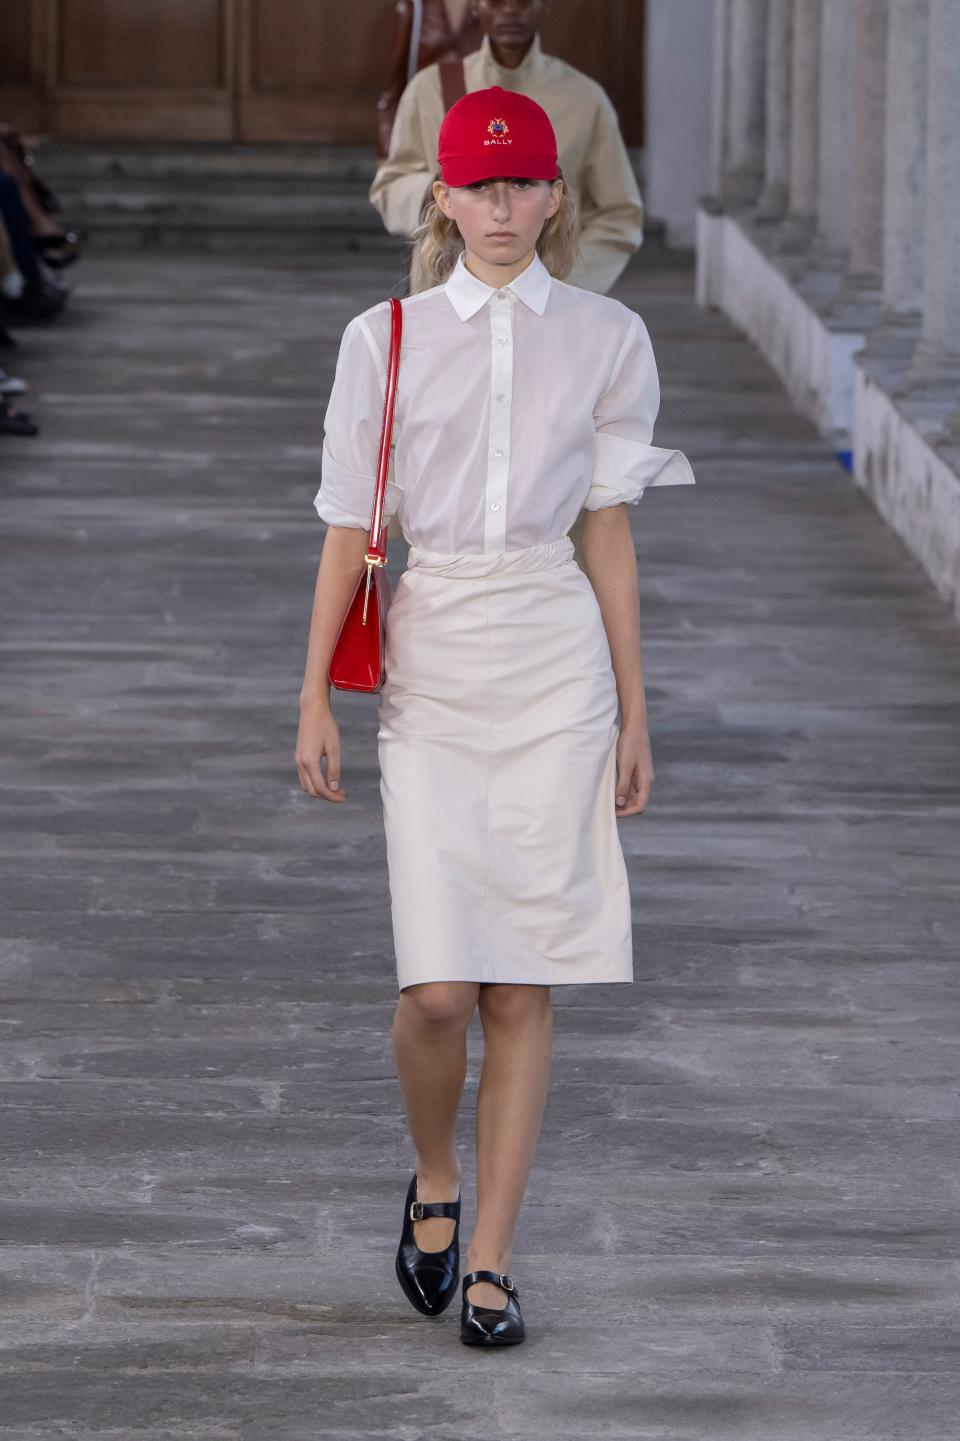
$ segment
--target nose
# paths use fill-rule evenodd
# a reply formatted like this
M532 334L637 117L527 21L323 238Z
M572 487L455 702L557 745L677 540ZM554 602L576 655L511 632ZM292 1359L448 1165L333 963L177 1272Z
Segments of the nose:
M509 219L510 210L509 203L509 191L505 182L498 182L493 189L493 218L499 220Z

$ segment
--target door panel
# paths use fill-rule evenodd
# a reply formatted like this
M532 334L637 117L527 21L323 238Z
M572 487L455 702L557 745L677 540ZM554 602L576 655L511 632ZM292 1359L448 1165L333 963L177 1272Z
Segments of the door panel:
M18 125L28 131L38 130L42 124L43 66L42 34L35 0L2 0L2 20L0 24L0 120Z
M183 90L225 88L228 82L222 50L222 17L220 0L162 0L162 4L130 4L128 0L61 0L59 11L59 50L58 83L65 87Z
M240 58L237 115L238 139L253 141L311 141L321 143L372 144L375 132L377 98L381 81L380 70L388 57L383 50L392 25L393 0L373 0L350 4L339 0L240 0Z
M46 33L46 129L68 139L229 140L233 133L234 0L33 0L43 10Z

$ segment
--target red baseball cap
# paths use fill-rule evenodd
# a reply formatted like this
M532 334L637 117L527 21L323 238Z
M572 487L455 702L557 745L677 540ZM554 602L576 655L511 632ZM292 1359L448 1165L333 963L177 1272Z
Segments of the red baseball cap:
M464 186L479 180L500 176L511 176L547 180L557 179L558 158L555 132L546 111L527 95L496 86L464 94L446 113L439 132L438 158L444 182L452 186Z

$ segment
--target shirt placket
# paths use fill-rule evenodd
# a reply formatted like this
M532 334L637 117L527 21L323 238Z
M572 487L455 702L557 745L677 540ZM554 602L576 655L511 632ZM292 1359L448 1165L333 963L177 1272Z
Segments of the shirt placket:
M490 375L489 424L485 505L484 549L488 552L506 550L506 513L509 470L513 365L512 299L510 291L495 291L490 301L491 357Z

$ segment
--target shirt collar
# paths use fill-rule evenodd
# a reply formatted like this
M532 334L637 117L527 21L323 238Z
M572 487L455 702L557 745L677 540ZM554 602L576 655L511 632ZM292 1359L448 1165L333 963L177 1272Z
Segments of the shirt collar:
M480 309L496 291L496 287L486 284L465 267L464 251L460 251L454 268L444 285L447 296L461 320L467 320ZM529 265L504 288L510 290L538 315L543 315L550 294L553 278L536 251Z
M499 84L503 88L509 90L522 90L531 77L540 73L544 67L545 58L542 50L539 33L536 32L526 53L518 66L511 68L501 65L494 56L489 35L484 35L479 52L482 57L482 67L489 84Z

